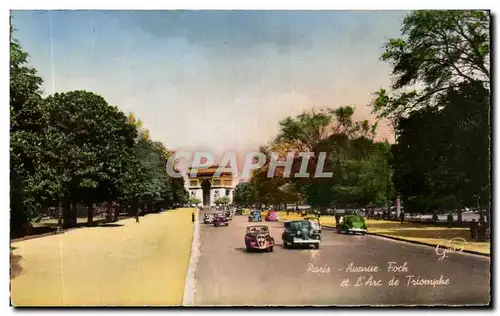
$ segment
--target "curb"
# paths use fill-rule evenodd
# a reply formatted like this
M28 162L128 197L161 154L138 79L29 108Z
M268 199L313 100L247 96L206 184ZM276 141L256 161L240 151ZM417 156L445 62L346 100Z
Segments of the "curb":
M196 290L196 283L195 274L200 254L199 232L200 228L199 219L199 212L200 211L196 210L193 237L191 248L191 251L189 263L185 281L184 293L183 297L182 306L194 306L194 298Z
M88 226L83 225L79 227L72 227L63 229L41 234L28 235L26 236L13 239L10 240L11 243L40 238L49 236L54 235L62 234L70 231L78 229L91 228L98 227L100 223L101 224L107 224L109 223L103 220L98 220L93 223L98 225ZM115 222L108 222L111 223L118 223L119 221L129 219L133 217L128 217L120 218Z
M432 247L434 248L438 245L423 242L419 241L415 241L387 235L369 232L365 234L369 235L400 241L409 243L422 245ZM490 258L490 254L487 254L475 251L469 250L465 250L465 249L461 252L481 256ZM330 230L334 230L335 228L331 226L321 226ZM454 249L454 248L441 245L438 247L442 248L447 249Z
M371 235L384 238L411 243L413 244L417 244L431 247L436 248L437 245L418 241L409 240L401 238L386 235L375 233L373 233L367 232L368 235ZM465 249L460 252L476 255L477 255L490 258L490 256L491 255L475 251L469 250L465 250ZM454 248L441 245L439 245L440 248L449 249L454 249Z
M68 230L62 230L58 232L56 231L42 234L34 235L29 235L27 236L14 239L13 239L9 242L14 243L28 240L35 239L45 237L53 235L61 234L66 232Z

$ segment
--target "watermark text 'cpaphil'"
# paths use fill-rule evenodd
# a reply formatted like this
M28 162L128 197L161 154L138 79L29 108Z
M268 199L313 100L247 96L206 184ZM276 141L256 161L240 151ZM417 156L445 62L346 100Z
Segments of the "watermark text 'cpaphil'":
M316 156L310 152L287 152L283 160L277 152L271 152L268 157L264 153L258 152L249 152L245 154L244 164L241 173L238 169L236 152L226 152L219 165L214 166L215 160L215 156L209 152L195 152L179 151L174 154L168 159L166 167L168 175L175 178L183 177L181 173L174 167L182 159L190 161L189 175L195 178L199 170L216 167L214 174L215 177L221 176L222 173L226 174L230 173L235 178L239 177L248 178L251 174L252 170L256 170L268 164L267 177L270 178L277 176L284 177L307 178L311 177L320 178L326 178L333 177L333 172L325 172L324 167L327 156L327 152L321 152ZM292 175L292 169L295 165L299 170ZM314 168L314 175L308 171ZM278 167L282 172L277 172Z

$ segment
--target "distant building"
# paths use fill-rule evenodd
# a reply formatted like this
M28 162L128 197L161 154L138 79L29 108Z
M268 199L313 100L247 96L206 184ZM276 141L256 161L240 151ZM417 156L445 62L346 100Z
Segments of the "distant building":
M227 196L231 201L228 203L233 203L234 197L234 188L232 170L231 168L221 168L222 171L220 175L216 177L215 174L219 166L217 165L213 165L208 168L189 168L187 172L188 184L188 188L190 196L199 198L204 206L211 206L215 205L215 200L219 197ZM191 169L198 169L195 177L191 175Z

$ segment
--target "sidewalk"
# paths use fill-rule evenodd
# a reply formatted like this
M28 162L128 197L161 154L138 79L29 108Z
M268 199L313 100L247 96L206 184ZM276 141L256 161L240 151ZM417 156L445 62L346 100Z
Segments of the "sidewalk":
M471 239L469 228L461 227L446 228L448 227L426 226L425 224L413 223L404 223L402 224L398 222L381 220L367 220L368 232L383 236L393 237L398 239L412 241L434 245L446 245L445 241L455 238L463 238L467 243L464 248L464 250L486 254L490 254L490 242L479 242L476 240ZM462 242L453 243L452 241L451 246L462 246Z
M368 233L376 235L405 241L414 242L436 246L438 245L445 246L449 245L447 241L456 238L463 238L466 242L464 250L490 255L490 242L479 242L470 238L470 232L468 228L460 227L455 227L451 228L435 226L428 226L424 224L416 223L402 223L393 221L379 220L365 220L368 228ZM324 216L321 220L323 226L335 227L334 219L330 216L329 217ZM450 246L462 247L463 242L457 241L452 241Z
M11 280L11 294L12 304L16 306L103 306L181 305L193 233L193 224L191 220L192 209L179 209L174 211L148 215L140 218L140 223L136 223L133 218L106 225L72 230L61 234L11 243L12 256L21 256L15 271L19 274Z

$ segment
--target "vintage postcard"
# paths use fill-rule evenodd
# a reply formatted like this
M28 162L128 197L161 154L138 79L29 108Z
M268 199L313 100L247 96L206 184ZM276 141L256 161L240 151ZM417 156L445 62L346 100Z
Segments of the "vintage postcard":
M153 10L145 11L13 10L10 14L10 298L13 307L54 306L230 306L324 306L491 306L491 91L491 12L480 10L336 11Z

